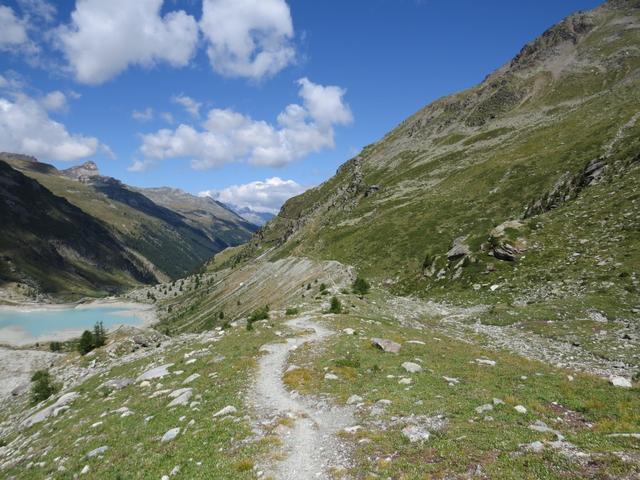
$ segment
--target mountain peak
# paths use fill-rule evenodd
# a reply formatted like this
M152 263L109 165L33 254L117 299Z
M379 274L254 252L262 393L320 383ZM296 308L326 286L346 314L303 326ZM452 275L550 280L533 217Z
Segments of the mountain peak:
M88 161L80 165L69 168L62 171L63 175L83 181L96 176L100 176L100 172L96 163L92 161Z

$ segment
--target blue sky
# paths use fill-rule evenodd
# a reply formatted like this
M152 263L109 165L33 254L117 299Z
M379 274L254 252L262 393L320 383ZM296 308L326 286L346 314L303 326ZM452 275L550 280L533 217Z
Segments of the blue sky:
M136 186L173 186L195 193L209 190L227 202L275 210L287 196L328 179L338 166L432 100L471 86L513 57L523 45L569 14L598 6L599 0L485 0L321 0L109 0L60 0L0 0L0 150L23 150L64 169L92 158L104 173ZM26 124L17 124L22 117L29 119ZM283 180L264 182L274 176Z

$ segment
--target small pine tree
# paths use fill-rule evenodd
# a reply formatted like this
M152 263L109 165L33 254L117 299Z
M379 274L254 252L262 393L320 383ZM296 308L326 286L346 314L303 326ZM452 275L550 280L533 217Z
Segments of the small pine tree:
M86 329L82 334L78 345L78 349L81 355L85 355L94 349L94 336L92 332Z
M354 293L358 295L365 295L368 293L370 289L370 285L367 281L367 280L361 277L357 277L353 284L352 288Z
M224 319L224 311L221 311L219 314L219 319L222 320Z
M52 395L57 392L58 388L52 380L50 373L46 370L39 370L34 373L31 379L33 384L31 390L31 399L34 405L47 399Z
M342 306L340 301L337 297L333 296L331 301L331 305L329 311L331 313L337 314L341 313L342 309Z
M106 333L102 321L95 323L93 334L93 342L94 348L98 348L104 346L106 342Z

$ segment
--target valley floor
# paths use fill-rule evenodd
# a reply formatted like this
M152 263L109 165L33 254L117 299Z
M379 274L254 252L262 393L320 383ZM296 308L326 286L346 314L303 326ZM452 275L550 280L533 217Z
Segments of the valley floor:
M622 388L612 385L608 377L613 374L628 378L637 370L638 364L609 362L581 348L512 328L494 327L477 322L485 307L461 308L390 296L378 289L361 298L346 291L350 277L337 277L335 266L313 272L334 274L326 290L295 277L300 290L288 295L288 304L273 304L268 320L256 321L250 330L239 320L197 333L176 333L172 338L151 330L130 329L111 336L109 345L81 358L71 354L59 357L51 371L64 385L63 396L31 408L23 394L3 402L0 411L0 473L6 478L27 479L104 478L275 479L472 478L515 479L640 478L640 398L637 387ZM216 276L216 290L234 300L247 284L233 280L239 272ZM326 314L332 295L342 300L341 314ZM376 338L398 350L392 354L375 346ZM272 264L265 267L272 273L284 267ZM288 273L300 268L290 261Z

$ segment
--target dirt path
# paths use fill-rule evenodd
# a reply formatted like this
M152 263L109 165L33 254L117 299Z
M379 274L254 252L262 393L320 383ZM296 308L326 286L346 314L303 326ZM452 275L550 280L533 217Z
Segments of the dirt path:
M270 344L262 348L268 353L259 360L259 369L251 397L252 402L263 422L286 416L295 420L293 427L282 434L285 458L271 467L266 476L270 475L279 480L329 479L331 469L348 466L348 453L335 434L346 427L356 425L351 409L330 405L324 402L290 393L283 384L282 377L285 370L289 353L307 342L319 342L334 333L312 321L307 317L302 317L286 322L292 329L313 332L306 335L288 339L286 343Z

